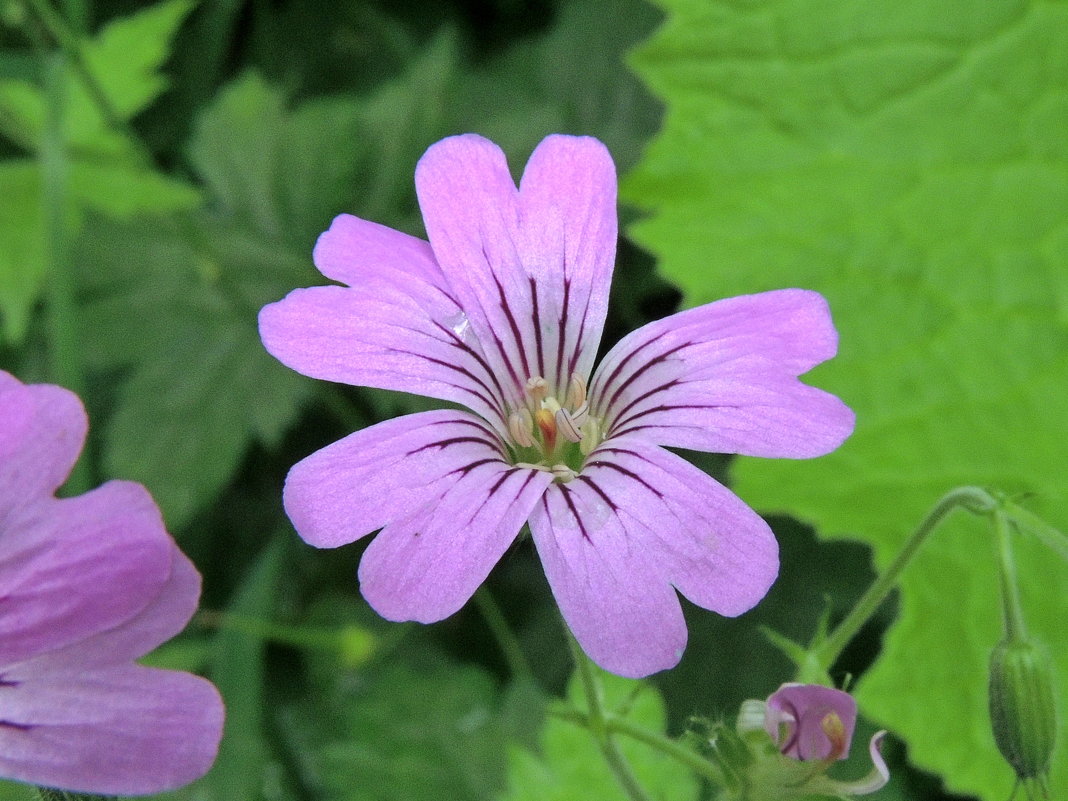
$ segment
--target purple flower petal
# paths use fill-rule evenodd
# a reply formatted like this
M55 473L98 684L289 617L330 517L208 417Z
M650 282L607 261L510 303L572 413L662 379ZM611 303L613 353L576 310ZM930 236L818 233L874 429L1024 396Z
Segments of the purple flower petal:
M655 444L699 450L770 457L803 458L821 455L835 449L853 431L854 415L837 397L796 380L796 376L834 355L837 339L824 299L816 293L802 290L782 290L722 300L652 323L625 337L604 359L591 388L591 405L602 417L609 437L635 435Z
M442 486L432 503L412 517L390 523L372 541L360 561L359 576L362 593L373 608L386 619L436 622L456 612L466 603L512 543L551 480L549 473L497 463L484 463L468 469L443 455L439 460L442 469L449 469L453 482Z
M287 477L283 497L286 511L301 537L314 546L328 548L348 544L390 523L419 513L460 477L465 468L483 463L504 465L504 453L496 435L482 420L461 411L440 410L399 417L362 429L308 456L293 467Z
M686 642L685 624L672 584L697 605L733 617L753 607L766 593L778 572L777 544L767 524L732 493L692 465L662 449L633 440L612 440L593 453L577 480L551 486L530 520L532 533L556 599L567 622L585 651L601 666L620 675L638 677L676 665Z
M172 549L172 556L170 576L152 601L138 614L116 626L19 664L17 668L9 667L3 670L5 678L31 677L44 670L43 664L53 665L65 662L83 669L113 665L121 661L137 659L181 632L196 611L200 595L201 579L195 567L176 545Z
M591 138L549 137L533 153L518 191L509 172L504 153L494 144L473 134L445 139L429 148L416 168L416 186L427 232L436 257L476 333L503 379L514 388L513 400L520 401L527 378L541 376L549 382L551 393L564 391L573 372L586 377L600 337L614 257L616 232L614 166L604 146Z
M114 480L86 494L73 498L35 502L4 523L0 546L0 664L19 661L40 652L64 646L123 623L141 612L158 594L171 571L173 543L165 531L159 511L142 485Z
M51 385L24 385L0 370L0 419L3 423L0 427L0 526L4 526L15 507L25 505L29 501L51 496L66 479L78 457L85 439L88 423L82 404L76 395L60 387Z
M285 507L298 532L307 542L320 547L337 547L383 527L363 556L359 572L363 594L382 616L396 620L437 621L460 609L514 539L552 475L506 463L500 442L486 424L462 411L437 411L404 416L364 429L307 457L290 471L284 494Z
M86 792L127 795L153 793L176 788L203 775L214 760L221 733L223 710L217 691L208 681L185 673L152 669L130 664L86 671L73 660L55 661L24 683L0 685L0 775L36 784Z
M463 312L446 289L445 280L426 242L348 215L340 215L320 238L315 251L316 263L326 276L351 283L349 287L327 286L296 290L279 302L264 307L260 313L260 333L266 348L280 361L305 375L344 383L410 392L463 404L503 427L504 390L487 362Z
M0 409L6 425L0 431L0 775L34 783L96 793L146 793L175 788L204 774L213 760L221 734L222 702L212 684L188 674L143 668L131 662L181 629L196 608L200 577L165 531L159 511L143 486L116 480L80 496L58 500L51 496L76 459L85 434L85 414L76 396L55 386L25 386L0 371Z
M795 759L806 761L813 760L844 759L848 757L857 718L857 707L855 699L844 691L819 685L787 683L769 697L766 703L765 728L782 753Z

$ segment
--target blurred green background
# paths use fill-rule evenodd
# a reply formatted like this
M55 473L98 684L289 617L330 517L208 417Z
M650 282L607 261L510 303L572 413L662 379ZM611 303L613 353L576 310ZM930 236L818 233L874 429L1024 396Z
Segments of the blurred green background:
M261 349L255 313L294 288L323 282L309 258L314 239L342 211L423 235L411 179L417 157L441 136L475 130L502 145L516 174L537 142L551 132L597 135L610 147L623 180L622 236L605 342L683 305L782 286L809 286L827 294L842 332L842 357L813 376L858 409L858 434L839 454L811 463L760 464L687 454L770 516L783 548L783 575L763 605L730 622L687 606L691 641L679 668L653 678L642 719L677 735L692 717L722 718L791 677L791 665L760 633L763 625L805 642L822 614L839 621L873 576L872 558L882 565L941 493L962 482L1032 493L1039 510L1063 526L1068 372L1068 18L1059 2L682 2L655 7L641 0L445 0L438 2L267 0L70 0L58 5L5 0L0 44L0 366L26 381L58 382L81 393L91 414L90 444L68 489L79 491L116 476L144 482L160 503L170 529L204 574L203 608L186 633L151 657L152 663L209 674L228 701L227 731L215 769L170 799L345 801L621 798L593 750L544 712L564 690L571 669L557 613L529 540L516 544L486 585L515 639L495 637L492 605L474 603L437 626L386 624L360 598L354 575L364 543L322 553L302 544L283 515L279 493L288 467L315 449L382 418L430 407L420 398L314 382L283 368ZM859 680L862 711L896 734L886 745L894 780L874 799L954 799L942 785L1001 801L1012 787L1012 772L997 760L985 719L985 658L999 634L992 554L983 526L961 524L914 571L915 578L841 657L834 676ZM1034 546L1021 557L1026 602L1065 676L1066 569ZM664 799L710 797L640 752L636 757ZM860 741L845 776L867 770ZM7 784L0 798L26 799L27 789ZM1057 781L1065 774L1063 715Z

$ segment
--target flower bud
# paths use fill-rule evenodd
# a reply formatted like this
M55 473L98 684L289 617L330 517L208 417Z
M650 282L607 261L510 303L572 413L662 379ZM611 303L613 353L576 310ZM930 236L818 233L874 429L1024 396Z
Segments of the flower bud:
M1002 640L995 648L990 662L989 707L994 736L998 749L1022 781L1044 782L1048 773L1056 735L1057 724L1053 693L1052 665L1048 656L1039 646L1027 640Z

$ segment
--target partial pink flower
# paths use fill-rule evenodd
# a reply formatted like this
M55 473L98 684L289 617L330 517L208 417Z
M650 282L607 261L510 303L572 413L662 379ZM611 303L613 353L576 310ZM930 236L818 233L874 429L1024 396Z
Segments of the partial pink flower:
M848 758L857 716L857 704L851 695L843 691L819 685L787 683L783 685L766 700L765 728L783 754L802 761L817 760L840 760Z
M212 683L190 674L138 666L134 661L181 631L197 607L201 577L166 532L157 506L141 484L113 480L83 495L58 500L53 494L67 477L83 446L88 424L84 410L75 394L53 385L25 385L0 370L0 594L0 776L80 792L129 795L153 793L181 786L204 774L213 763L220 739L223 715L222 701Z
M764 727L781 753L795 760L827 763L848 758L857 719L857 705L851 694L837 689L813 684L785 683L765 703ZM849 782L833 780L820 773L811 776L805 789L815 792L819 790L842 797L867 794L882 788L889 781L889 771L881 754L881 743L887 732L881 730L872 737L868 747L873 766L867 777Z
M389 620L438 621L459 610L528 522L554 594L570 628L588 654L604 668L625 676L641 676L676 665L685 647L686 629L676 589L703 607L731 617L752 608L766 593L778 571L777 543L763 520L723 486L662 446L797 459L818 456L836 448L852 431L854 415L838 398L800 382L796 377L835 354L837 339L824 299L814 292L790 289L724 300L674 315L629 334L592 370L606 314L617 234L615 169L605 146L590 137L550 136L535 149L517 189L500 148L477 135L462 135L433 144L416 167L416 186L429 242L345 214L317 242L313 259L323 275L341 284L296 290L260 312L260 332L266 348L281 362L310 377L431 396L466 407L404 416L359 431L294 465L283 492L286 510L303 539L319 547L339 547L381 528L359 565L362 593Z

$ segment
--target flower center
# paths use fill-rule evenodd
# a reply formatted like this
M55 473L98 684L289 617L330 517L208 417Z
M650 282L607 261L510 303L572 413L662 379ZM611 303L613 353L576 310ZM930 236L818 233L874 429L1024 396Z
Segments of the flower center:
M590 414L585 381L577 375L572 375L563 402L550 393L549 385L542 376L528 378L525 388L526 403L509 414L508 425L515 465L549 471L561 482L571 481L578 474L586 456L601 442L600 420Z

